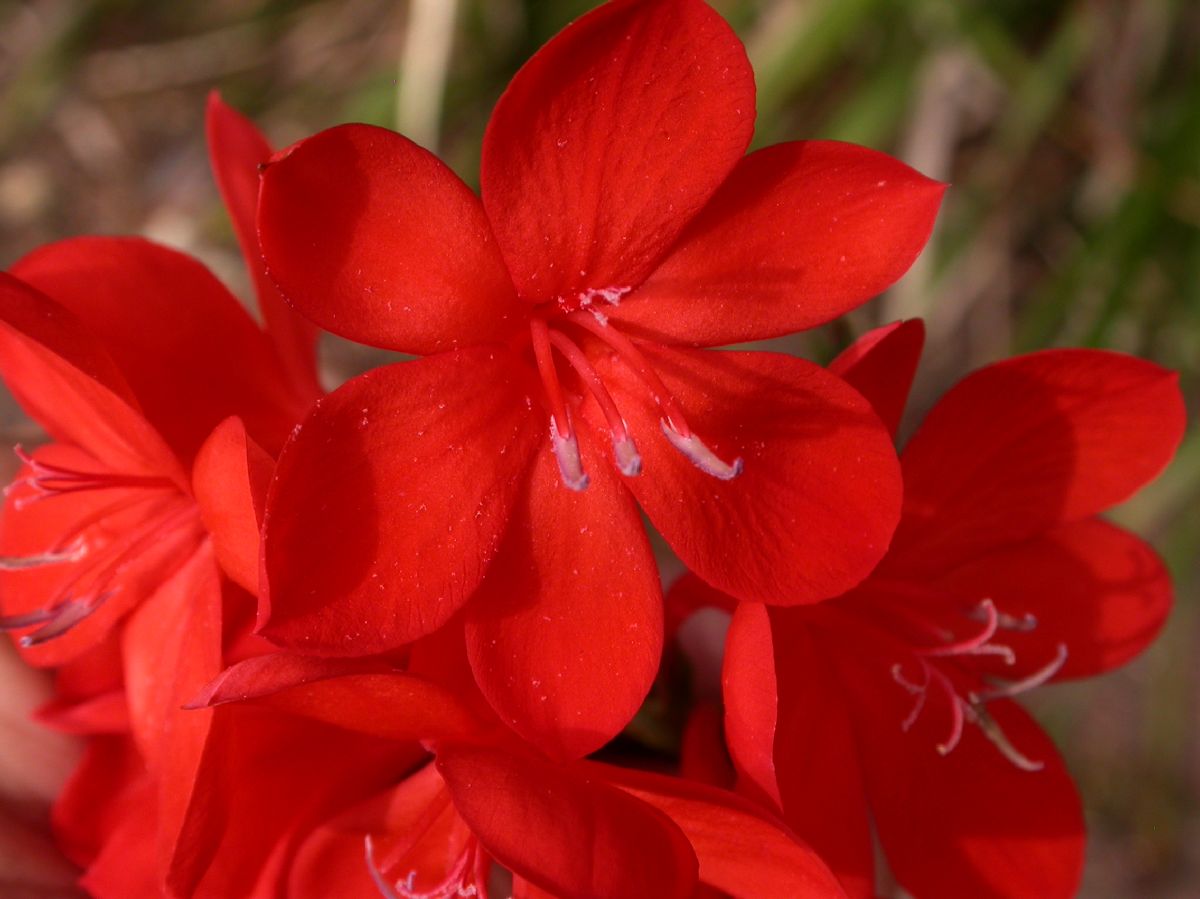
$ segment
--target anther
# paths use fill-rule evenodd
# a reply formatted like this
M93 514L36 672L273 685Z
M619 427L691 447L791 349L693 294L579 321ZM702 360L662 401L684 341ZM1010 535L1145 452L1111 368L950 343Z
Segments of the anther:
M618 439L614 434L613 446L614 456L618 468L624 476L632 477L640 475L642 470L642 460L632 439L626 434Z
M98 609L112 594L111 592L80 599L69 597L47 608L0 618L0 630L16 630L41 625L37 630L22 637L19 642L22 647L27 648L43 644L66 633Z
M560 433L553 414L550 419L550 433L552 447L564 485L573 491L580 492L586 489L589 483L589 478L583 468L578 441L574 433L569 431L565 436Z
M620 412L600 377L583 352L573 341L558 331L550 330L548 334L549 343L560 351L588 388L607 421L611 435L615 461L622 474L630 477L640 475L642 468L641 457Z
M731 463L726 463L718 457L693 433L681 434L670 420L665 418L660 420L661 429L669 442L703 472L720 480L728 481L737 477L743 472L743 461L739 456Z

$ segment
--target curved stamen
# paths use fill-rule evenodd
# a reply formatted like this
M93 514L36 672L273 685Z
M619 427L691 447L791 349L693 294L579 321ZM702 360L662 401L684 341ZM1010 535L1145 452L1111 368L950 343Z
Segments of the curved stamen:
M364 841L365 859L369 875L382 896L388 899L402 899L386 880L375 860L373 843L371 835L367 834Z
M995 636L999 623L999 619L994 603L989 599L983 599L978 607L986 616L983 629L971 637L942 646L918 650L923 656L944 657L962 655L997 655L1003 657L1007 664L1015 664L1015 655L1010 647L988 642Z
M63 635L97 610L114 593L107 592L83 597L77 599L69 596L55 606L53 618L37 630L22 637L19 642L23 648L38 646Z
M551 444L564 485L577 492L583 491L588 485L589 479L583 468L578 442L572 428L561 386L553 360L549 330L545 321L539 318L530 320L531 342L537 367L551 411L550 428Z
M949 701L951 714L951 730L946 739L935 746L939 754L945 755L952 751L960 742L963 734L965 719L969 716L974 720L973 712L962 700L947 676L922 659L918 659L922 668L924 683L917 683L908 679L899 663L893 665L891 670L892 676L896 683L916 698L914 706L901 724L902 731L907 733L916 722L925 706L930 686L935 683L941 688Z
M901 664L895 663L891 670L893 679L911 695L915 696L915 702L910 712L902 722L901 727L903 732L907 733L915 723L924 707L927 697L930 674L928 665L924 665L924 671L926 678L924 684L917 684L909 680L903 673Z
M619 469L624 476L635 476L641 473L642 461L620 412L600 377L579 347L561 332L550 330L549 335L550 343L559 350L582 379L600 407L608 423L612 440L615 458Z
M968 708L947 681L943 686L948 692L952 716L951 731L950 736L943 742L936 744L935 748L939 754L944 756L950 753L960 742L964 731L965 717L964 711Z
M1045 684L1059 672L1068 658L1068 647L1063 643L1058 643L1055 657L1046 665L1024 678L995 686L971 694L972 703L983 703L1002 698L1011 698Z

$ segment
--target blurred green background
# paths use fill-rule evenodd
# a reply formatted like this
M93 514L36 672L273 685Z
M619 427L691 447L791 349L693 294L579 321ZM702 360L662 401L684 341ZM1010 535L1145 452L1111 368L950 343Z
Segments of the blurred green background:
M952 186L930 249L899 286L842 323L790 341L788 348L823 360L861 329L898 317L925 316L931 336L913 407L919 411L965 371L1014 352L1064 344L1108 347L1144 355L1180 372L1193 421L1200 395L1200 2L1170 0L713 0L747 43L759 87L757 144L811 137L846 139L885 149ZM470 183L476 184L480 141L490 108L517 67L550 35L593 4L584 0L400 0L203 2L12 0L0 3L0 266L45 241L82 233L142 233L197 254L244 294L246 279L207 169L202 126L204 97L213 86L258 121L277 146L341 121L360 120L398 128L438 152ZM1038 711L1058 737L1085 794L1093 835L1083 896L1195 896L1200 888L1200 627L1196 589L1200 579L1200 432L1193 426L1174 466L1116 517L1157 543L1178 578L1178 607L1155 649L1127 669L1093 682L1048 688L1033 698ZM369 350L329 340L323 365L330 385L379 361ZM0 443L36 440L37 432L9 402L0 407Z

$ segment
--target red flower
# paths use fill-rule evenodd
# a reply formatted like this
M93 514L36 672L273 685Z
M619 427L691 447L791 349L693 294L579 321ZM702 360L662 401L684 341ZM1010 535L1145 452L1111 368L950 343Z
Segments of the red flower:
M1011 698L1050 680L1095 674L1125 662L1148 644L1166 617L1171 599L1170 581L1155 553L1139 539L1095 516L1133 493L1165 467L1182 435L1184 417L1175 375L1147 362L1100 350L1053 350L1003 361L968 376L933 409L901 455L906 489L903 516L891 549L877 570L853 592L817 607L788 609L741 603L733 617L725 662L726 731L731 753L748 789L779 806L788 822L824 855L853 897L873 895L872 821L891 869L902 887L921 897L1063 897L1075 894L1082 865L1084 829L1074 785L1049 740ZM867 395L892 428L899 419L923 341L919 320L872 333L832 366ZM734 603L690 577L671 594L684 607Z
M203 540L202 505L220 518L221 495L235 489L228 467L254 465L264 451L273 455L314 396L314 381L288 379L274 348L288 341L278 330L260 331L238 302L203 266L178 252L135 238L78 238L43 247L16 263L10 275L0 275L0 373L26 410L55 441L28 455L17 448L26 466L7 490L0 544L1 626L28 631L21 641L37 664L56 664L97 643L120 618L171 576ZM255 172L257 163L231 140L240 131L261 140L251 126L213 98L209 112L210 129L227 137L213 146L214 164L225 182L237 171ZM253 197L241 197L232 214L244 224L250 220ZM221 438L201 449L219 423L234 415L245 425L223 425ZM273 303L269 292L260 297L265 308Z
M42 712L44 721L76 733L128 732L143 773L132 788L151 798L153 822L116 835L118 850L152 827L157 835L154 876L161 885L169 876L215 716L181 711L181 705L222 669L223 606L253 608L253 599L221 577L218 561L248 590L257 590L258 511L273 455L314 396L309 325L286 327L293 314L275 297L259 296L269 321L265 333L205 267L178 252L134 238L83 238L50 245L30 254L0 278L0 372L27 412L47 430L53 442L22 456L26 466L7 489L0 538L0 628L25 632L19 641L29 662L63 666L60 699ZM215 166L222 183L245 175L250 186L267 151L251 125L213 99L208 110ZM254 196L233 192L231 210L244 231L252 220ZM59 819L64 831L83 822ZM85 846L72 855L90 862Z
M357 899L377 891L392 897L486 895L493 863L514 872L513 897L586 896L596 897L693 896L699 882L735 897L843 895L822 861L771 817L732 793L678 779L594 762L555 763L510 735L467 681L456 691L420 674L391 672L374 662L332 662L276 654L248 660L226 671L197 701L259 714L282 709L294 714L289 754L301 757L319 750L311 732L315 721L376 738L392 751L391 786L345 793L341 812L306 830L292 829L292 798L271 773L238 767L241 777L224 813L235 827L244 807L262 809L259 832L295 842L292 850L276 845L270 857L294 859L270 895ZM215 864L223 865L222 852L245 855L241 841L225 840ZM365 766L335 766L380 772L379 754L364 753ZM207 818L208 828L219 831L225 822ZM274 757L260 752L258 765Z
M352 339L428 358L371 371L325 399L284 450L268 504L263 540L269 589L262 611L262 632L283 646L324 655L365 655L396 647L441 627L464 605L471 664L487 698L521 733L573 756L594 749L626 723L644 696L658 663L662 631L660 587L637 505L683 559L709 581L746 600L788 595L815 602L855 585L881 557L897 517L899 498L893 450L865 403L841 382L808 362L778 354L689 350L782 334L827 321L882 290L906 270L927 239L943 188L883 154L829 141L784 144L746 156L754 115L753 77L741 45L720 17L699 0L609 2L568 27L520 70L494 111L482 148L482 202L436 158L393 132L356 124L325 131L285 151L264 172L258 226L268 269L288 299L314 322Z

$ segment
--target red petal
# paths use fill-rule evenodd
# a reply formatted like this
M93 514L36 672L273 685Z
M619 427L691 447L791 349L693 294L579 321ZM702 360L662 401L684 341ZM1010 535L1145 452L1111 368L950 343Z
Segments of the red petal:
M646 389L621 362L600 361L644 460L644 474L625 481L652 521L685 563L703 579L739 599L784 604L810 603L842 593L860 581L884 555L899 512L901 486L895 453L888 435L865 400L836 377L806 361L779 354L642 349L681 406L691 428L723 461L744 458L744 472L734 480L722 481L701 472L660 434L661 414Z
M543 450L537 456L525 496L517 506L494 565L466 613L468 649L478 683L503 720L549 754L566 758L585 755L607 742L634 717L657 673L663 641L662 599L657 569L637 508L606 461L586 448L590 485L581 493L564 488L552 453Z
M774 639L767 608L759 603L742 603L737 608L728 630L722 674L725 711L725 733L729 751L740 779L739 791L760 797L762 804L781 808L781 802L775 766L774 745L778 714L778 687L774 659Z
M684 832L698 858L700 880L738 899L757 899L768 896L841 897L845 895L831 872L816 853L749 802L729 792L678 778L590 763L585 768L663 812Z
M480 202L463 182L430 153L391 131L367 125L345 125L322 132L285 150L264 172L259 207L259 237L269 273L295 308L326 329L356 341L421 355L502 338L524 321L526 311L515 302L513 288Z
M451 792L455 806L491 856L518 875L555 894L571 896L621 896L690 897L696 884L696 859L684 834L663 813L586 773L586 768L569 769L546 761L479 748L447 747L438 752L437 765Z
M925 333L921 319L911 319L872 330L861 337L839 355L829 366L829 370L839 376L866 397L894 438L903 414L922 351Z
M778 685L778 720L772 745L784 819L802 837L807 840L836 873L850 896L869 898L875 895L874 853L862 771L852 725L853 703L843 692L824 650L829 646L830 635L808 627L813 610L772 609L770 614L775 652L773 657ZM847 648L837 644L831 651L843 652Z
M732 597L714 588L690 572L685 572L670 588L665 597L666 623L667 640L674 639L679 627L693 614L703 609L712 608L733 614L739 603Z
M87 741L82 759L63 786L54 803L52 817L56 840L65 855L81 867L88 865L96 856L129 812L142 812L142 806L152 803L149 780L145 774L144 762L128 737L99 736ZM140 819L153 821L153 814L137 814Z
M434 631L451 617L478 585L495 551L541 427L522 398L538 395L521 366L501 351L479 348L381 368L354 379L320 402L281 455L268 501L264 533L269 600L260 611L261 633L284 646L324 655L368 655L391 649Z
M455 810L437 767L430 763L404 778L398 785L344 811L307 837L298 851L288 881L288 896L297 899L358 899L379 894L379 888L373 884L365 858L365 837L373 837L372 853L374 863L386 881L405 880L409 873L413 874L412 890L422 896L438 895L427 887L446 879L451 867L468 848L471 833Z
M103 733L127 733L130 728L128 706L124 690L112 690L87 699L70 702L56 699L37 709L35 717L39 724L68 734L93 735Z
M723 710L718 702L699 701L689 714L684 730L680 752L680 775L686 778L725 789L733 789L736 776L724 740Z
M950 391L931 412L904 451L905 513L893 552L907 566L944 570L947 564L984 550L1029 538L1063 522L1089 517L1127 498L1164 468L1181 439L1186 419L1175 374L1149 362L1111 352L1091 350L1051 350L1003 361L971 374Z
M712 346L771 337L806 329L833 319L883 291L907 271L928 240L945 187L886 155L855 145L824 141L782 143L756 152L742 161L699 216L688 225L672 252L611 317L661 342Z
M125 474L166 476L184 485L187 481L171 451L138 410L138 402L112 358L76 316L56 302L0 271L0 374L24 409L56 439L79 446L97 461Z
M1067 646L1068 658L1056 678L1090 676L1122 665L1145 649L1163 626L1172 605L1171 577L1153 549L1137 537L1098 519L1088 519L1057 528L1040 538L975 559L938 580L938 590L954 597L990 597L999 610L1016 617L1031 613L1038 623L1031 631L1007 630L998 640L1014 649L1018 668L1006 666L996 671L1010 679L1043 666L1055 657L1059 643Z
M513 875L513 882L511 899L560 899L556 895L540 888L517 875Z
M17 263L12 272L73 312L114 358L146 416L183 460L190 461L203 441L219 422L233 413L242 416L256 441L275 452L304 409L284 377L269 343L235 298L201 264L173 250L136 238L91 237L68 240L42 247Z
M266 494L274 463L246 432L244 425L238 417L231 417L220 424L200 449L193 471L193 489L204 525L212 536L217 559L227 574L253 595L258 593L260 558L260 525Z
M177 843L192 797L213 718L211 710L186 711L182 705L221 669L221 583L211 547L205 543L130 619L122 638L126 662L126 689L134 738L158 784L157 809L157 858L164 874L177 849Z
M1039 771L1021 770L1005 758L976 725L966 724L960 744L943 757L935 746L947 737L948 717L944 696L934 692L906 734L901 725L910 712L913 698L893 680L890 666L901 661L909 672L919 670L918 663L897 644L871 641L864 630L852 655L843 652L836 658L855 717L856 730L872 815L890 867L900 884L910 893L931 899L1040 897L1062 899L1076 895L1082 870L1085 834L1079 798L1070 777L1050 740L1016 704L1004 701L989 704L988 711L1017 750L1045 767Z
M273 707L345 729L397 741L414 740L470 739L485 733L486 728L453 693L425 679L387 669L382 663L351 660L329 660L279 654L251 658L231 667L189 699L188 708L266 699Z
M139 808L133 808L123 815L103 845L99 854L79 881L79 885L92 899L160 899L165 893L158 870L156 850L156 822L149 801L144 801Z
M268 143L251 121L223 102L216 90L208 95L206 111L206 129L210 160L217 184L232 221L247 269L252 278L266 330L297 393L310 401L321 393L316 368L316 328L290 308L267 274L259 246L255 220L260 184L260 167L268 162L272 154Z
M626 0L603 5L572 24L545 46L519 71L495 108L484 139L482 169L483 200L520 295L529 300L573 299L587 289L625 289L639 285L691 217L704 205L743 154L752 136L754 113L753 76L742 45L721 17L700 0Z
M407 744L381 740L322 725L260 706L226 706L216 711L214 733L181 842L188 851L172 871L172 895L206 897L253 897L257 899L277 899L285 894L286 873L298 844L320 824L347 806L384 788L425 754ZM365 871L360 842L358 858Z

